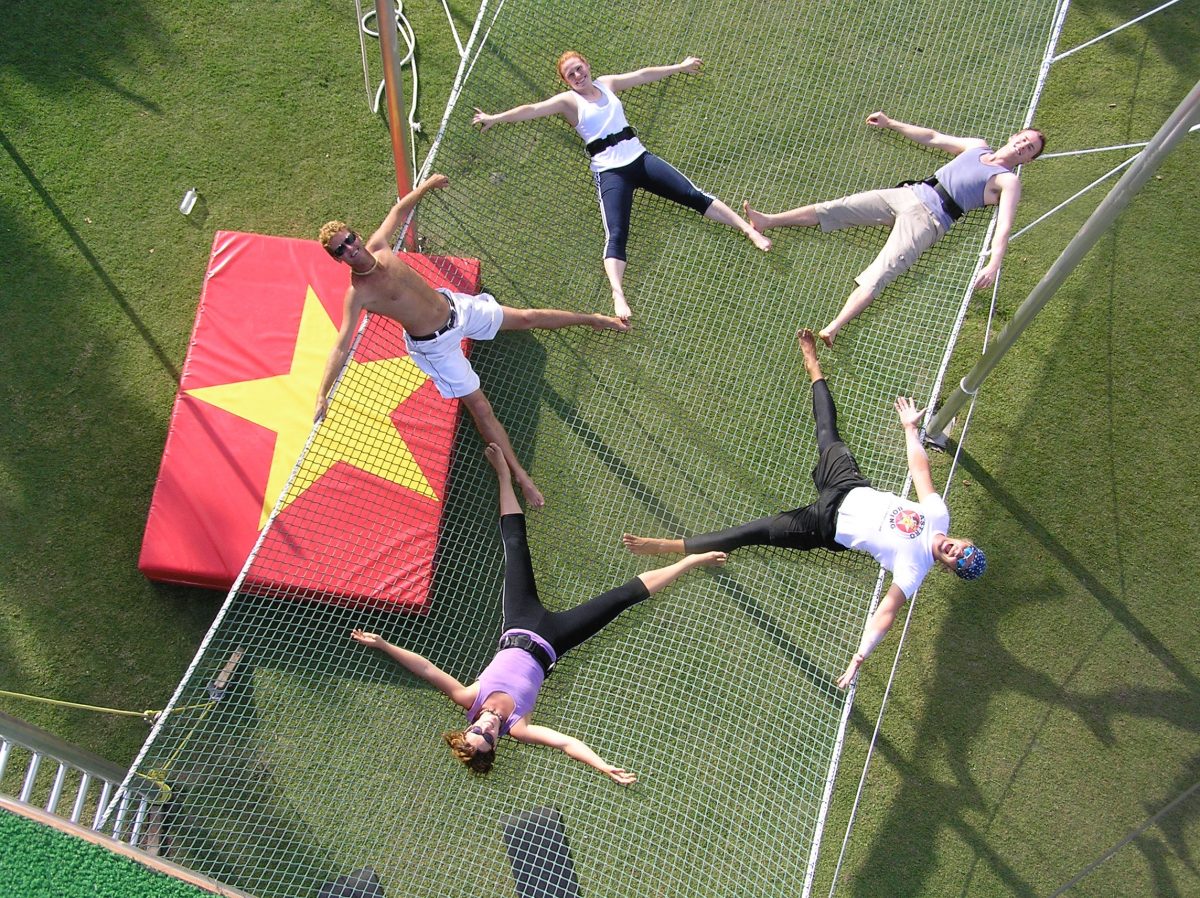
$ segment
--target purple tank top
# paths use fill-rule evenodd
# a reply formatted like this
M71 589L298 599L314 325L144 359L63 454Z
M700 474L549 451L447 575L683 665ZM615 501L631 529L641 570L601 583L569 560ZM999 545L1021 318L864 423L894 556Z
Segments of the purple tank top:
M474 722L487 698L494 693L501 692L511 696L515 703L513 711L501 727L501 735L506 734L516 722L531 712L546 675L535 658L522 648L501 649L479 676L477 698L467 713L467 721ZM557 661L557 656L552 647L542 638L532 631L521 629L506 630L502 636L512 633L528 635L544 647L550 654L551 659Z
M985 205L984 198L987 184L994 175L1010 171L1006 167L996 164L988 164L980 161L982 156L993 152L990 147L984 146L964 151L934 173L936 178L965 213ZM924 184L914 184L913 188L917 195L947 230L953 222L945 211L937 194L932 188Z

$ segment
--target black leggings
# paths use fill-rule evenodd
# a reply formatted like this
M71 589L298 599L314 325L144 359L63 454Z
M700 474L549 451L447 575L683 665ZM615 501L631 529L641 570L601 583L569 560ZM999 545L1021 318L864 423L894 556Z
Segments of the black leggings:
M837 429L836 407L825 379L813 383L812 403L820 460L812 476L819 493L817 501L797 509L765 517L728 529L691 537L684 540L685 552L730 551L748 545L763 545L804 550L824 548L834 551L845 549L834 541L837 509L846 493L855 487L872 485L861 473L853 456L843 442Z
M526 535L525 516L521 513L501 515L500 526L505 555L505 569L503 595L503 630L524 629L537 633L553 647L558 658L596 634L628 608L649 597L650 593L640 578L635 578L566 611L558 612L546 611L538 597Z
M626 166L592 173L597 188L606 240L604 257L626 261L626 246L629 232L634 190L640 188L704 214L716 198L702 191L673 166L648 151Z

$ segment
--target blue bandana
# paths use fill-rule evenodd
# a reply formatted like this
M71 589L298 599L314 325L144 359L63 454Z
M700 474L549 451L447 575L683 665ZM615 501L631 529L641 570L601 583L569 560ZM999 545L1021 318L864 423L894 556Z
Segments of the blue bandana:
M975 546L967 546L955 565L955 575L964 580L971 581L980 578L986 571L987 561L983 550Z

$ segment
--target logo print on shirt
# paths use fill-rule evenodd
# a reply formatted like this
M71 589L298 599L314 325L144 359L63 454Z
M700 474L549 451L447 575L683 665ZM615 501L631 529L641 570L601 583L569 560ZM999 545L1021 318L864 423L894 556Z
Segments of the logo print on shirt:
M892 510L890 524L892 529L908 539L913 539L920 535L924 527L925 519L917 510L901 506Z

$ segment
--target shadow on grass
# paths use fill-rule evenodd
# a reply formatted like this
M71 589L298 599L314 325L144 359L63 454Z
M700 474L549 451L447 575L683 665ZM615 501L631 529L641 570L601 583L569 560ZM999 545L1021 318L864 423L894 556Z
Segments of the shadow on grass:
M0 69L7 69L34 86L42 94L72 94L78 91L77 81L81 76L152 113L161 112L157 104L120 84L116 73L124 70L132 82L138 76L138 48L149 46L159 60L169 61L178 53L174 43L157 22L152 4L138 1L99 6L83 0L62 0L51 7L20 1L8 12L0 56Z
M178 383L180 376L179 371L136 311L109 275L82 236L55 201L32 169L4 133L0 130L0 144L10 157L69 239L87 262L109 295L120 308L173 383Z

